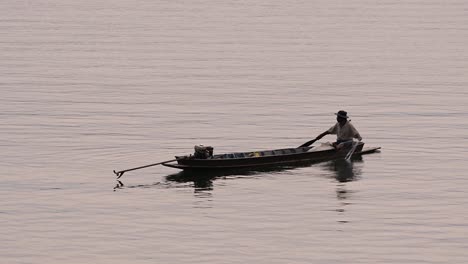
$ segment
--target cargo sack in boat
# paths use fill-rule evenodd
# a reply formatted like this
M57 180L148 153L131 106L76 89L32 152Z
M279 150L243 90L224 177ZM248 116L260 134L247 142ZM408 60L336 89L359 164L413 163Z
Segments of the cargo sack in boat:
M213 155L213 147L209 146L199 145L195 145L194 148L195 152L194 153L194 157L197 159L207 159L212 157Z

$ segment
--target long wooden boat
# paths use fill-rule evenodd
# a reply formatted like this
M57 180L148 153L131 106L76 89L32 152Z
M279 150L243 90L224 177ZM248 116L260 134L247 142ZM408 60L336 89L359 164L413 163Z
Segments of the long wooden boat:
M316 162L344 158L348 153L351 148L346 148L338 150L326 143L319 146L280 149L248 152L241 152L213 155L207 158L197 158L191 155L185 156L176 156L176 163L163 163L162 165L187 171L206 171L238 169L252 169L265 167L284 166L301 163ZM364 148L364 142L359 142L355 149L353 156L368 154L378 151L381 147Z

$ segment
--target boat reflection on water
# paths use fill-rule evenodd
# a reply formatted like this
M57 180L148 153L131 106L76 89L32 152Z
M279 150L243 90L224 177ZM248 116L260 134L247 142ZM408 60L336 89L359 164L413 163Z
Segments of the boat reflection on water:
M258 171L247 171L243 172L239 171L209 172L198 172L182 171L177 173L166 176L166 180L172 182L182 183L186 183L193 182L193 186L195 189L195 191L208 190L212 190L213 184L214 179L224 178L230 176L234 177L251 176L258 173Z
M360 175L360 169L356 169L354 164L363 162L362 156L356 156L351 159L351 161L347 161L344 159L340 159L324 162L318 162L298 164L294 166L288 166L276 167L265 169L266 168L251 170L244 170L218 171L196 172L184 171L166 176L166 180L170 182L185 183L193 182L193 187L196 189L202 189L207 190L212 189L213 181L220 178L233 177L254 177L264 173L268 173L281 172L294 169L308 167L318 164L322 165L321 167L332 172L335 178L339 182L349 182L358 179Z
M362 157L358 156L359 157L354 157L349 161L342 159L338 159L334 160L324 163L323 168L333 172L334 174L334 178L339 182L347 182L351 181L358 180L361 174L361 170L360 167L356 167L356 165L363 162Z
M352 158L350 162L344 159L340 159L324 162L311 162L287 166L257 169L253 170L247 170L213 171L199 172L181 171L177 173L169 175L165 177L165 182L159 182L145 185L125 186L122 181L118 180L114 190L126 188L148 188L156 186L166 188L176 187L172 183L182 183L187 184L195 189L195 192L202 191L209 191L213 189L213 181L217 179L254 177L259 177L263 174L268 173L284 172L285 171L308 167L316 165L328 171L332 172L331 177L335 178L335 180L341 183L358 180L361 173L361 166L355 166L363 162L362 156L357 156Z
M347 182L359 180L361 174L361 170L363 161L362 157L358 156L359 157L353 157L350 162L343 159L339 159L330 161L323 164L322 167L332 172L333 172L332 177L337 181L336 190L336 197L338 201L337 208L334 209L337 213L337 222L341 224L345 224L350 222L350 221L346 213L349 209L349 205L351 205L352 195L355 191L351 190L349 185L346 184Z

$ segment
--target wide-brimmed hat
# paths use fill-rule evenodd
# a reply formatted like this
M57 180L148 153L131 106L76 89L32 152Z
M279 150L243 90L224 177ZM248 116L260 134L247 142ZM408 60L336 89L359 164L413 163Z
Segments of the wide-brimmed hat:
M347 112L343 110L341 110L336 113L334 114L337 115L339 117L341 117L346 119L350 118L347 116Z

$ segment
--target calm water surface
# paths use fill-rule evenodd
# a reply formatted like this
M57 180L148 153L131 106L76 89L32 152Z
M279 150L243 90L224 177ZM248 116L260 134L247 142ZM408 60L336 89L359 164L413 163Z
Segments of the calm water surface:
M468 107L468 3L462 0L428 1L204 1L6 1L0 7L0 159L1 173L0 196L0 263L341 263L464 263L468 261L467 187ZM291 169L225 176L203 181L186 181L175 169L156 167L125 173L119 189L112 171L153 163L191 152L194 144L213 145L216 153L299 146L334 124L334 111L346 109L368 146L381 146L383 152L365 156L350 165L340 160ZM333 136L326 136L321 142L333 141Z

